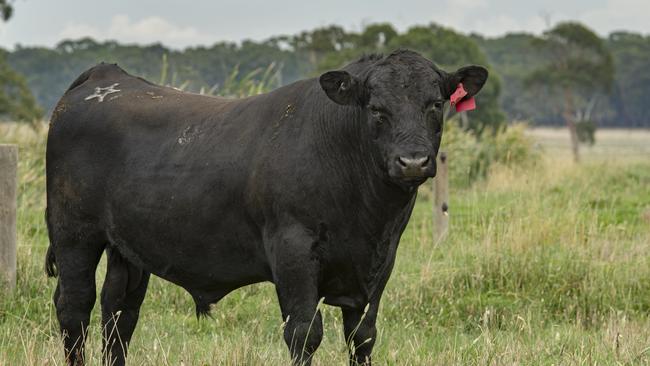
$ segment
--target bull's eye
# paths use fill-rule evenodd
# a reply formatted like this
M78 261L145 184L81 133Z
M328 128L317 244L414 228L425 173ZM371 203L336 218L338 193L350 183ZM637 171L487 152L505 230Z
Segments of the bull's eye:
M375 109L371 109L371 116L379 123L383 123L385 120L385 118L381 111Z
M440 100L433 102L433 108L436 110L441 110L443 108L444 104L444 102Z

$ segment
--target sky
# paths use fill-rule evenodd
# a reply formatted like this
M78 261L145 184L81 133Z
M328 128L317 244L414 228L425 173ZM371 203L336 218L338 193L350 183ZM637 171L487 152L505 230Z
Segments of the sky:
M359 31L367 24L377 22L390 22L401 32L414 25L422 25L435 22L465 33L475 32L488 36L499 36L508 32L521 31L539 34L550 25L567 20L579 20L605 37L610 31L627 30L650 35L650 0L439 0L362 0L330 0L323 2L304 0L226 0L222 1L208 0L14 0L14 17L7 23L0 23L0 46L11 50L18 44L25 46L53 46L64 39L76 39L87 36L100 40L116 40L123 43L149 44L158 42L176 49L199 45L211 45L220 41L263 40L275 35L290 34L336 23L348 30Z

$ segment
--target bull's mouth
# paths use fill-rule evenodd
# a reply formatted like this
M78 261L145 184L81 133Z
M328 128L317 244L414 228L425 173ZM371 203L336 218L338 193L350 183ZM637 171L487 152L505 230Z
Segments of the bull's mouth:
M420 185L424 183L429 177L425 176L421 176L419 177L404 177L400 179L404 184L411 185Z
M411 192L426 181L429 178L436 176L436 169L435 165L430 167L427 169L422 169L418 171L410 171L402 169L399 165L395 164L388 167L388 174L389 178L392 183L409 192Z
M431 177L427 176L423 176L411 177L399 176L401 177L391 177L393 183L401 188L406 191L411 192L416 189L426 181L426 180Z

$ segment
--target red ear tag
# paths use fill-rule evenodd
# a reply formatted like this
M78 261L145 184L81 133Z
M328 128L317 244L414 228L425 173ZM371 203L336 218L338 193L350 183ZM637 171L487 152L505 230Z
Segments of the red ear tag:
M475 99L476 98L473 97L462 100L456 104L456 111L459 112L476 109L476 104Z
M450 96L450 100L451 104L456 106L456 111L459 112L476 109L476 105L474 97L471 97L464 100L463 99L468 93L464 88L463 84L459 83L454 93Z

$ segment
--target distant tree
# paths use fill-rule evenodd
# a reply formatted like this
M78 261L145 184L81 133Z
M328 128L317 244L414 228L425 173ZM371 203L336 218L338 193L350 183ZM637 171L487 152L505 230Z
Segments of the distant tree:
M43 114L42 110L37 103L26 84L23 76L17 73L7 65L4 55L0 59L0 115L7 119L22 121L32 121L42 118Z
M323 58L337 52L342 52L353 47L352 39L354 35L347 33L342 27L335 25L318 28L311 31L306 31L302 32L297 35L290 37L289 43L294 51L307 54L309 62L315 67L321 62Z
M322 55L315 68L315 73L320 73L325 71L342 67L342 66L359 58L362 54L381 53L390 52L389 44L398 34L396 30L388 23L377 23L366 26L361 33L347 33L344 38L345 42L341 44L338 50L332 51Z
M593 134L594 126L590 114L598 96L610 91L614 78L614 67L611 55L604 42L592 31L583 25L575 22L566 22L559 24L544 33L543 37L534 41L535 46L540 49L548 55L546 64L533 70L527 77L527 83L530 87L541 86L560 93L563 107L562 115L570 133L573 155L576 162L580 160L579 147L580 140L593 142Z
M13 14L13 8L11 4L12 1L8 0L0 0L0 18L4 21L8 21L11 17Z
M3 53L0 57L0 115L8 119L23 121L30 121L40 119L43 114L26 84L24 77L13 70L6 61L5 55Z
M616 111L618 122L627 126L650 126L650 72L650 36L644 36L640 34L627 32L614 32L607 38L607 44L613 56L616 71L612 94L612 103Z
M6 52L3 51L0 55L0 116L7 119L32 121L41 118L43 113L37 104L25 81L24 77L11 68L7 62L6 57ZM8 21L11 17L13 13L13 8L10 1L0 0L0 18L4 21Z
M365 48L370 48L380 50L384 49L398 34L391 24L387 23L374 23L376 24L371 24L364 28L364 31L359 36L358 46Z
M551 123L558 120L554 110L547 107L545 103L540 103L540 91L533 92L525 87L524 82L531 69L545 65L545 55L533 45L536 35L522 33L512 33L496 38L486 38L476 34L471 35L472 39L476 42L486 55L491 67L500 77L503 86L500 95L500 106L509 121L524 120L536 123Z

